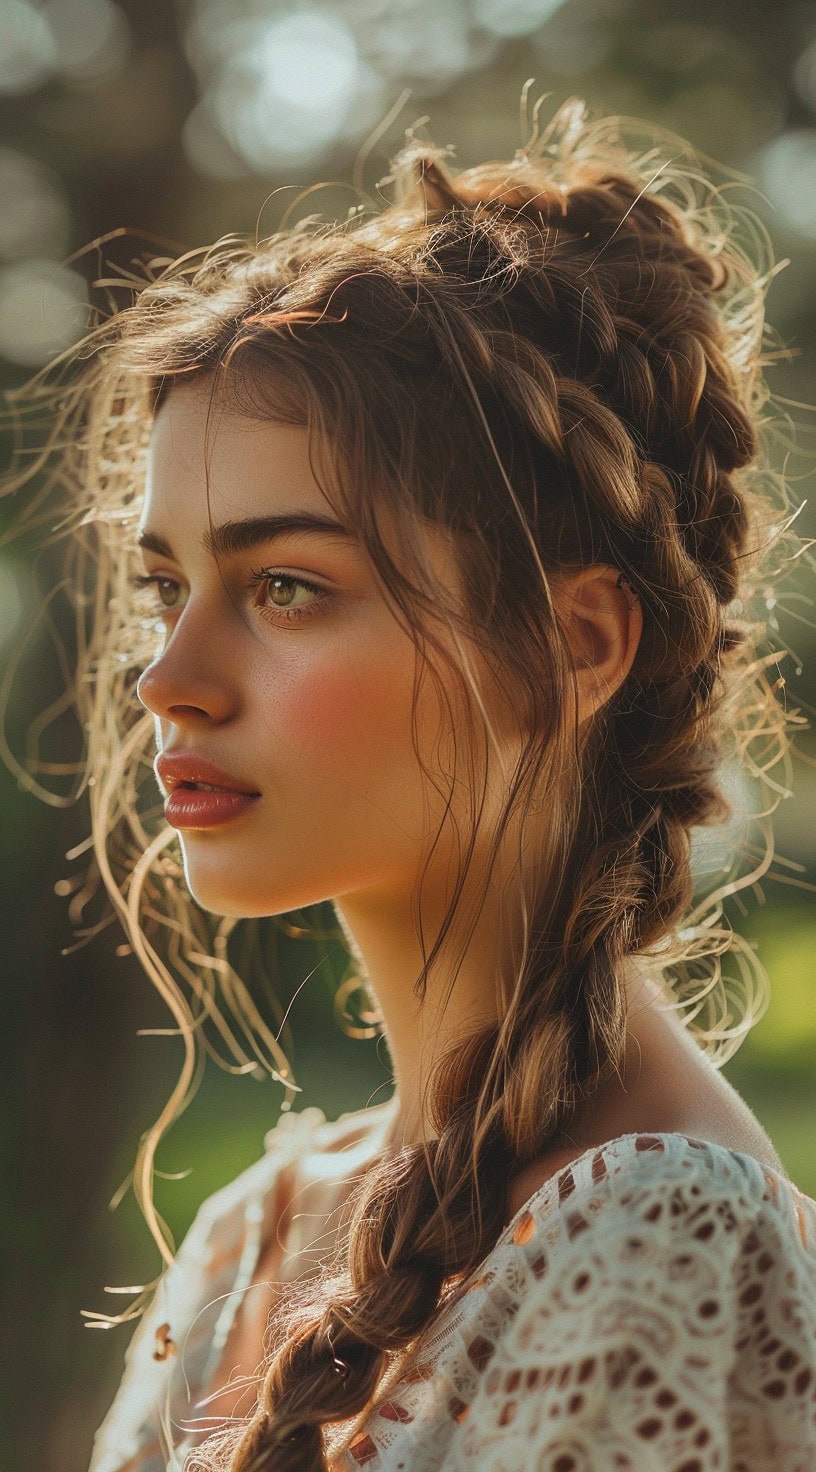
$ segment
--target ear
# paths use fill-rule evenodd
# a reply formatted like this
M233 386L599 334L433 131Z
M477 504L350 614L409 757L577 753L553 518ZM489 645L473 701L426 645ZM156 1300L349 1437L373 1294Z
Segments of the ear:
M642 633L643 621L640 599L626 582L618 586L622 576L619 570L605 564L595 564L576 573L558 573L551 576L553 602L575 663L579 696L578 725L582 724L614 694L626 677L632 665Z

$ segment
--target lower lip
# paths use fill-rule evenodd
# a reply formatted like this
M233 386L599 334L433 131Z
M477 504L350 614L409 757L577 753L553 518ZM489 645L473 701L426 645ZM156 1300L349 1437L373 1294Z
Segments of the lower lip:
M188 789L177 787L169 794L164 806L164 815L171 826L178 828L204 828L221 824L246 812L258 799L261 794L246 794L228 790L213 791Z

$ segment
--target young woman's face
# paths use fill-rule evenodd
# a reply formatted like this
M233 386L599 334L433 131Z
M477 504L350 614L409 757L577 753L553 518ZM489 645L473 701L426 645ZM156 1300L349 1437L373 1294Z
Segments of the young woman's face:
M362 547L343 533L292 531L215 560L201 542L209 528L204 462L208 388L189 383L172 391L157 414L150 448L148 481L140 531L161 540L169 551L144 550L145 572L169 579L141 594L165 625L163 648L139 679L137 696L155 716L158 750L185 750L205 757L261 795L226 821L199 828L178 823L188 888L201 906L218 914L246 916L281 913L356 891L387 896L413 885L427 844L444 813L445 780L437 793L423 775L411 742L411 710L416 648L387 607ZM209 432L208 476L212 526L289 513L336 518L310 471L305 428L253 422L214 405ZM443 715L431 680L423 680L418 693L417 721L420 751L432 768ZM435 568L444 576L455 577L447 546L441 539L430 547Z

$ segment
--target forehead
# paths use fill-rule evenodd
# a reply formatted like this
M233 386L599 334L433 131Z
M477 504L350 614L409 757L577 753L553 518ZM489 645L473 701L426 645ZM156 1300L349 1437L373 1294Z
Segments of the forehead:
M212 391L209 378L174 385L155 415L148 450L145 492L140 531L146 527L173 546L190 534L190 527L201 528L202 546L209 545L209 523L216 527L250 518L287 518L293 513L325 518L345 528L345 536L334 536L334 544L366 556L366 550L353 532L353 518L324 494L312 468L315 449L319 450L319 474L332 452L315 430L270 419L255 418L238 411ZM377 523L382 544L393 564L411 579L419 572L411 552L443 589L461 598L461 572L455 537L444 528L408 511L413 524L408 535L383 498L378 504ZM229 532L225 542L215 538L219 553L250 544ZM368 482L361 488L355 484L354 495L371 497L374 493Z
M209 383L195 382L175 386L159 408L151 430L147 456L146 498L159 515L164 503L170 512L183 500L191 514L199 500L202 514L206 512L205 488L209 493L211 507L216 502L224 512L240 506L243 511L262 513L284 498L289 500L296 492L299 504L326 511L331 509L310 464L310 435L307 427L251 418L234 410L218 395L211 395Z

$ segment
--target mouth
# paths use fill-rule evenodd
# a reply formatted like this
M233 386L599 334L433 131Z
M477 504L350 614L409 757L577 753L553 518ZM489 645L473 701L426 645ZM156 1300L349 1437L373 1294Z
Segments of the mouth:
M220 826L246 813L257 803L261 801L260 793L243 791L236 788L186 780L174 782L164 804L164 816L171 826L184 830L209 829Z
M165 792L171 796L175 790L217 794L229 793L257 797L260 793L203 754L193 751L164 749L158 756L154 765L155 776Z
M216 792L237 792L237 789L223 786L218 786L204 782L182 781L175 784L173 790L209 791ZM260 795L257 793L245 793L241 792L240 795L253 796Z

